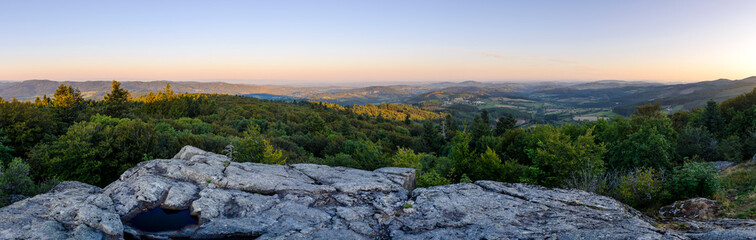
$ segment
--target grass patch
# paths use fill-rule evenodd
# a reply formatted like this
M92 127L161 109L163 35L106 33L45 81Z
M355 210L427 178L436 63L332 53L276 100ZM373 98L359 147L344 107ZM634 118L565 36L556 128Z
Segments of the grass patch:
M724 208L721 215L725 217L747 219L756 219L756 163L745 163L726 170L720 174L723 182L724 189L721 194L716 194L715 199L721 202Z

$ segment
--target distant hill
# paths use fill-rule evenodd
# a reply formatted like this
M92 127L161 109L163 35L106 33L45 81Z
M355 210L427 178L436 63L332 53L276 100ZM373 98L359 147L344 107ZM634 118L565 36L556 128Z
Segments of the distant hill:
M731 80L723 79L686 84L671 85L649 89L630 95L623 96L612 100L617 102L618 107L615 107L615 112L620 114L627 115L632 113L636 106L651 103L659 103L663 106L667 106L672 113L681 110L687 110L704 106L706 102L710 99L720 102L750 91L756 87L756 76L740 80Z
M408 101L412 102L437 101L459 98L469 98L473 97L477 98L494 97L503 96L513 91L513 89L509 87L495 86L488 87L474 86L455 86L441 89L415 96Z
M272 87L238 84L233 84L218 82L180 82L158 81L147 82L129 81L123 81L121 86L130 91L133 96L139 96L144 95L150 92L156 92L164 88L170 82L173 91L187 93L217 93L237 95L256 93L261 93L279 95L289 95L295 92L284 87ZM79 89L85 98L100 99L111 89L111 81L68 82L68 81L61 82L46 80L26 80L28 81L4 83L0 84L0 97L7 99L16 98L20 100L30 100L45 94L51 96L60 84L67 84Z
M256 93L254 94L244 94L243 96L261 99L267 100L286 101L291 101L296 100L301 98L296 97L280 95L267 94L263 93Z
M308 99L321 101L325 101L342 104L342 105L365 104L374 104L385 103L404 102L404 100L418 94L426 92L430 90L428 87L420 86L398 85L392 85L390 86L375 86L351 89L334 91L306 96Z
M712 99L719 102L750 91L756 86L756 76L740 80L722 79L692 83L666 85L659 83L633 81L607 80L577 83L573 82L478 82L474 81L429 83L410 85L393 85L352 88L340 87L294 87L288 86L232 84L219 82L176 82L160 81L144 82L128 81L122 82L122 86L136 96L159 91L169 82L175 91L189 93L215 93L247 96L264 99L289 101L295 99L330 102L346 106L367 104L396 103L420 104L439 110L454 104L472 104L482 108L504 108L517 109L535 114L571 111L568 108L603 109L619 114L627 115L632 113L636 106L648 103L660 103L669 113L703 106L707 100ZM86 98L100 99L111 87L110 81L72 82L60 82L45 80L29 80L20 82L0 82L0 97L7 99L31 100L44 94L51 95L61 83L68 84L80 89Z
M611 80L603 80L599 81L592 82L579 84L569 87L571 88L580 90L593 89L621 88L624 87L647 87L664 86L664 84L658 83L654 83L639 81L633 81Z

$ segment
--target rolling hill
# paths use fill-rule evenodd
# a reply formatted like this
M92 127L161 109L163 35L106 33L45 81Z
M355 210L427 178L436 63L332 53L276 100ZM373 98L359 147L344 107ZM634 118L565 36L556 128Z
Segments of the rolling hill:
M219 82L171 82L163 81L141 82L122 82L122 86L131 92L133 96L141 96L151 91L156 92L164 88L166 84L170 83L174 91L192 93L216 93L247 96L276 100L285 100L298 99L329 102L343 105L393 103L419 104L432 107L437 110L443 110L450 105L469 104L481 109L511 108L535 114L542 112L547 115L551 112L573 112L569 109L591 109L612 112L623 115L631 114L636 106L648 103L659 103L671 113L703 106L707 100L712 99L718 102L752 90L756 85L756 76L740 80L722 79L692 83L664 85L659 83L607 80L588 82L516 82L480 82L472 81L427 83L411 85L393 85L352 88L338 87L295 87L289 86L232 84ZM86 98L100 99L111 87L109 81L73 82L60 82L45 80L29 80L20 82L0 82L0 97L7 99L31 100L44 94L51 95L60 84L68 84L80 89Z
M187 93L217 93L237 95L256 93L262 93L278 95L287 95L296 94L296 92L290 88L282 87L273 87L237 84L233 84L218 82L180 82L158 81L145 82L131 81L123 81L121 86L131 92L132 96L140 96L151 92L156 92L164 88L170 82L173 91ZM0 84L0 97L7 99L16 98L20 100L31 100L37 97L44 95L52 96L56 88L61 84L67 84L79 89L85 98L100 99L105 93L111 89L111 81L105 81L73 82L67 81L61 82L46 80L28 80L20 82L9 82Z

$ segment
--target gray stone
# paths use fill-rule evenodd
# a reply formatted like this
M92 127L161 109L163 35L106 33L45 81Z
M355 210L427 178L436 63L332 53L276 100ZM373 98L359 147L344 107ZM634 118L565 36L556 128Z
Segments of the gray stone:
M123 173L120 178L103 189L78 182L63 182L47 193L17 202L0 210L0 239L119 239L127 235L153 239L186 238L333 239L640 239L712 239L753 237L755 225L750 222L708 220L690 223L695 229L684 233L657 229L639 212L613 199L578 190L552 189L526 184L513 184L485 181L415 189L415 170L402 168L383 168L372 171L308 164L296 164L290 166L232 162L228 157L186 146L172 160L160 159L143 162ZM200 222L180 231L149 233L121 224L141 212L156 207L177 210L188 209Z
M676 218L675 220L688 226L690 226L685 231L685 235L693 239L731 240L750 239L756 239L756 221L748 219L713 219L701 220L682 218Z
M47 193L38 195L15 203L0 210L0 239L63 239L67 238L80 239L117 238L122 237L124 227L118 214L116 214L113 202L108 195L103 194L101 188L78 182L62 182L53 188Z
M415 212L400 216L390 226L391 236L400 239L445 239L449 238L470 239L539 239L547 238L568 239L625 239L638 237L656 239L662 238L664 233L639 217L634 210L610 198L578 190L549 189L525 184L510 184L488 181L479 181L475 183L463 183L416 190L413 194Z
M732 166L737 165L733 162L725 161L713 161L715 162L711 162L719 171L723 171L723 170Z
M691 199L678 201L670 205L666 206L660 208L659 213L662 217L669 218L679 218L702 219L708 219L715 218L721 209L722 208L717 201L704 198L695 198Z

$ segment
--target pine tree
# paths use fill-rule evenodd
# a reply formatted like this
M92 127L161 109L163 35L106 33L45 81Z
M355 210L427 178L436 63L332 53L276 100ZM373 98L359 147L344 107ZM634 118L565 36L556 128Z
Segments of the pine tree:
M509 113L508 117L500 117L496 125L495 131L495 135L498 136L502 136L507 131L516 127L516 119L510 114Z
M423 130L421 133L421 137L425 145L429 148L430 152L437 152L441 147L443 143L443 140L438 129L435 124L431 121L426 121L423 125Z
M458 130L458 126L457 121L453 119L451 115L447 115L444 122L445 122L444 127L445 125L444 133L444 137L445 137L447 141L451 139L455 136L456 136Z
M112 80L112 88L110 92L104 96L104 99L106 111L107 114L113 117L122 117L126 111L128 107L128 100L130 96L129 92L121 87L119 82Z
M716 135L721 137L722 131L725 125L725 121L721 111L717 103L713 100L709 100L706 107L702 113L700 121L702 126L706 127L710 132Z
M55 106L59 117L65 122L70 123L76 121L79 115L81 110L85 107L83 98L78 88L75 89L69 85L61 84L56 90L54 94L54 98L52 101L53 106Z

